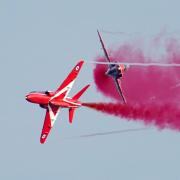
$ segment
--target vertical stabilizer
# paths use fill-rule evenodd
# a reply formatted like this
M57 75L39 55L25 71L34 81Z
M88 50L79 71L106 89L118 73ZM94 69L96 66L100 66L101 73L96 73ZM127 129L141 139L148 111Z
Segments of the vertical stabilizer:
M74 115L75 109L77 108L69 108L69 123L72 123Z

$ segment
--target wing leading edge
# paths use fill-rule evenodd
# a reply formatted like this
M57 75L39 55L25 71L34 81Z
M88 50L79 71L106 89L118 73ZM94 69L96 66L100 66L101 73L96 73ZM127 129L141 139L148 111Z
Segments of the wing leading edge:
M106 49L101 36L98 30L97 31L100 41L101 45L103 49L104 53L105 56L107 61L110 62L110 58L109 57Z
M121 96L124 103L125 105L127 103L122 91L121 87L119 83L121 83L117 80L119 79L114 79L114 81L116 85L119 95Z

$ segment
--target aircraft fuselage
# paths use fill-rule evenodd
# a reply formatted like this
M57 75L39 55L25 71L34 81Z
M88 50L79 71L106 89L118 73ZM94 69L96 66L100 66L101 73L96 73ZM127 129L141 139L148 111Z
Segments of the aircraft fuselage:
M51 98L54 96L46 94L43 92L31 92L33 93L29 93L26 97L26 100L32 103L38 104L42 107L44 108L48 106L49 102L50 103L53 105L58 106L64 108L72 108L70 107L76 108L82 105L81 104L79 101L75 100L72 99L67 97L62 99L54 100Z
M122 76L121 70L120 70L118 65L111 65L108 69L105 74L114 78L117 79L121 78Z

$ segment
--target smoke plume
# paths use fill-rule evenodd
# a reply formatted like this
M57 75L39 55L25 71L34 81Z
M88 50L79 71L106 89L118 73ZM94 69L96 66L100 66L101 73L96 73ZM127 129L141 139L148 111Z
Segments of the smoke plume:
M154 125L158 127L159 129L168 128L180 131L180 110L177 108L172 106L166 105L150 104L142 105L131 105L129 104L125 105L118 103L84 103L83 105L90 108L94 109L98 111L116 116L123 118L126 118L127 120L136 121L141 121L145 123L147 125Z
M107 65L103 65L97 64L94 69L94 79L96 86L97 90L107 97L111 98L113 104L101 103L88 103L84 105L97 110L110 114L133 120L140 120L147 124L153 124L161 128L169 128L173 129L180 130L180 67L161 67L157 66L145 67L130 66L130 67L125 73L121 81L121 85L123 90L124 95L127 101L127 105L121 105L122 100L117 91L116 87L112 78L105 75L108 67ZM146 49L141 48L143 47L138 47L137 43L128 43L122 44L119 48L115 49L109 49L111 61L115 62L150 63L154 62L163 63L180 63L180 41L175 38L165 38L161 36L163 35L159 35L153 39L147 52L153 52L153 54L148 55L148 59L147 56ZM161 45L161 52L163 48L163 53L158 58L154 59L152 58L154 53L159 45ZM95 61L107 61L103 58L105 57L98 56Z

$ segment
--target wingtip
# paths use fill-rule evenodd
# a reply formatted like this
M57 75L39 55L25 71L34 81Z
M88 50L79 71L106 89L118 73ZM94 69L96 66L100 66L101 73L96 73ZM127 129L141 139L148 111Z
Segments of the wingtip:
M97 28L97 32L100 39L101 39L101 36L99 30Z
M45 141L41 139L40 138L40 143L43 144L45 143Z
M47 138L47 134L42 134L40 138L40 143L43 144L44 144Z
M82 59L80 59L77 64L80 65L82 65L85 61Z

